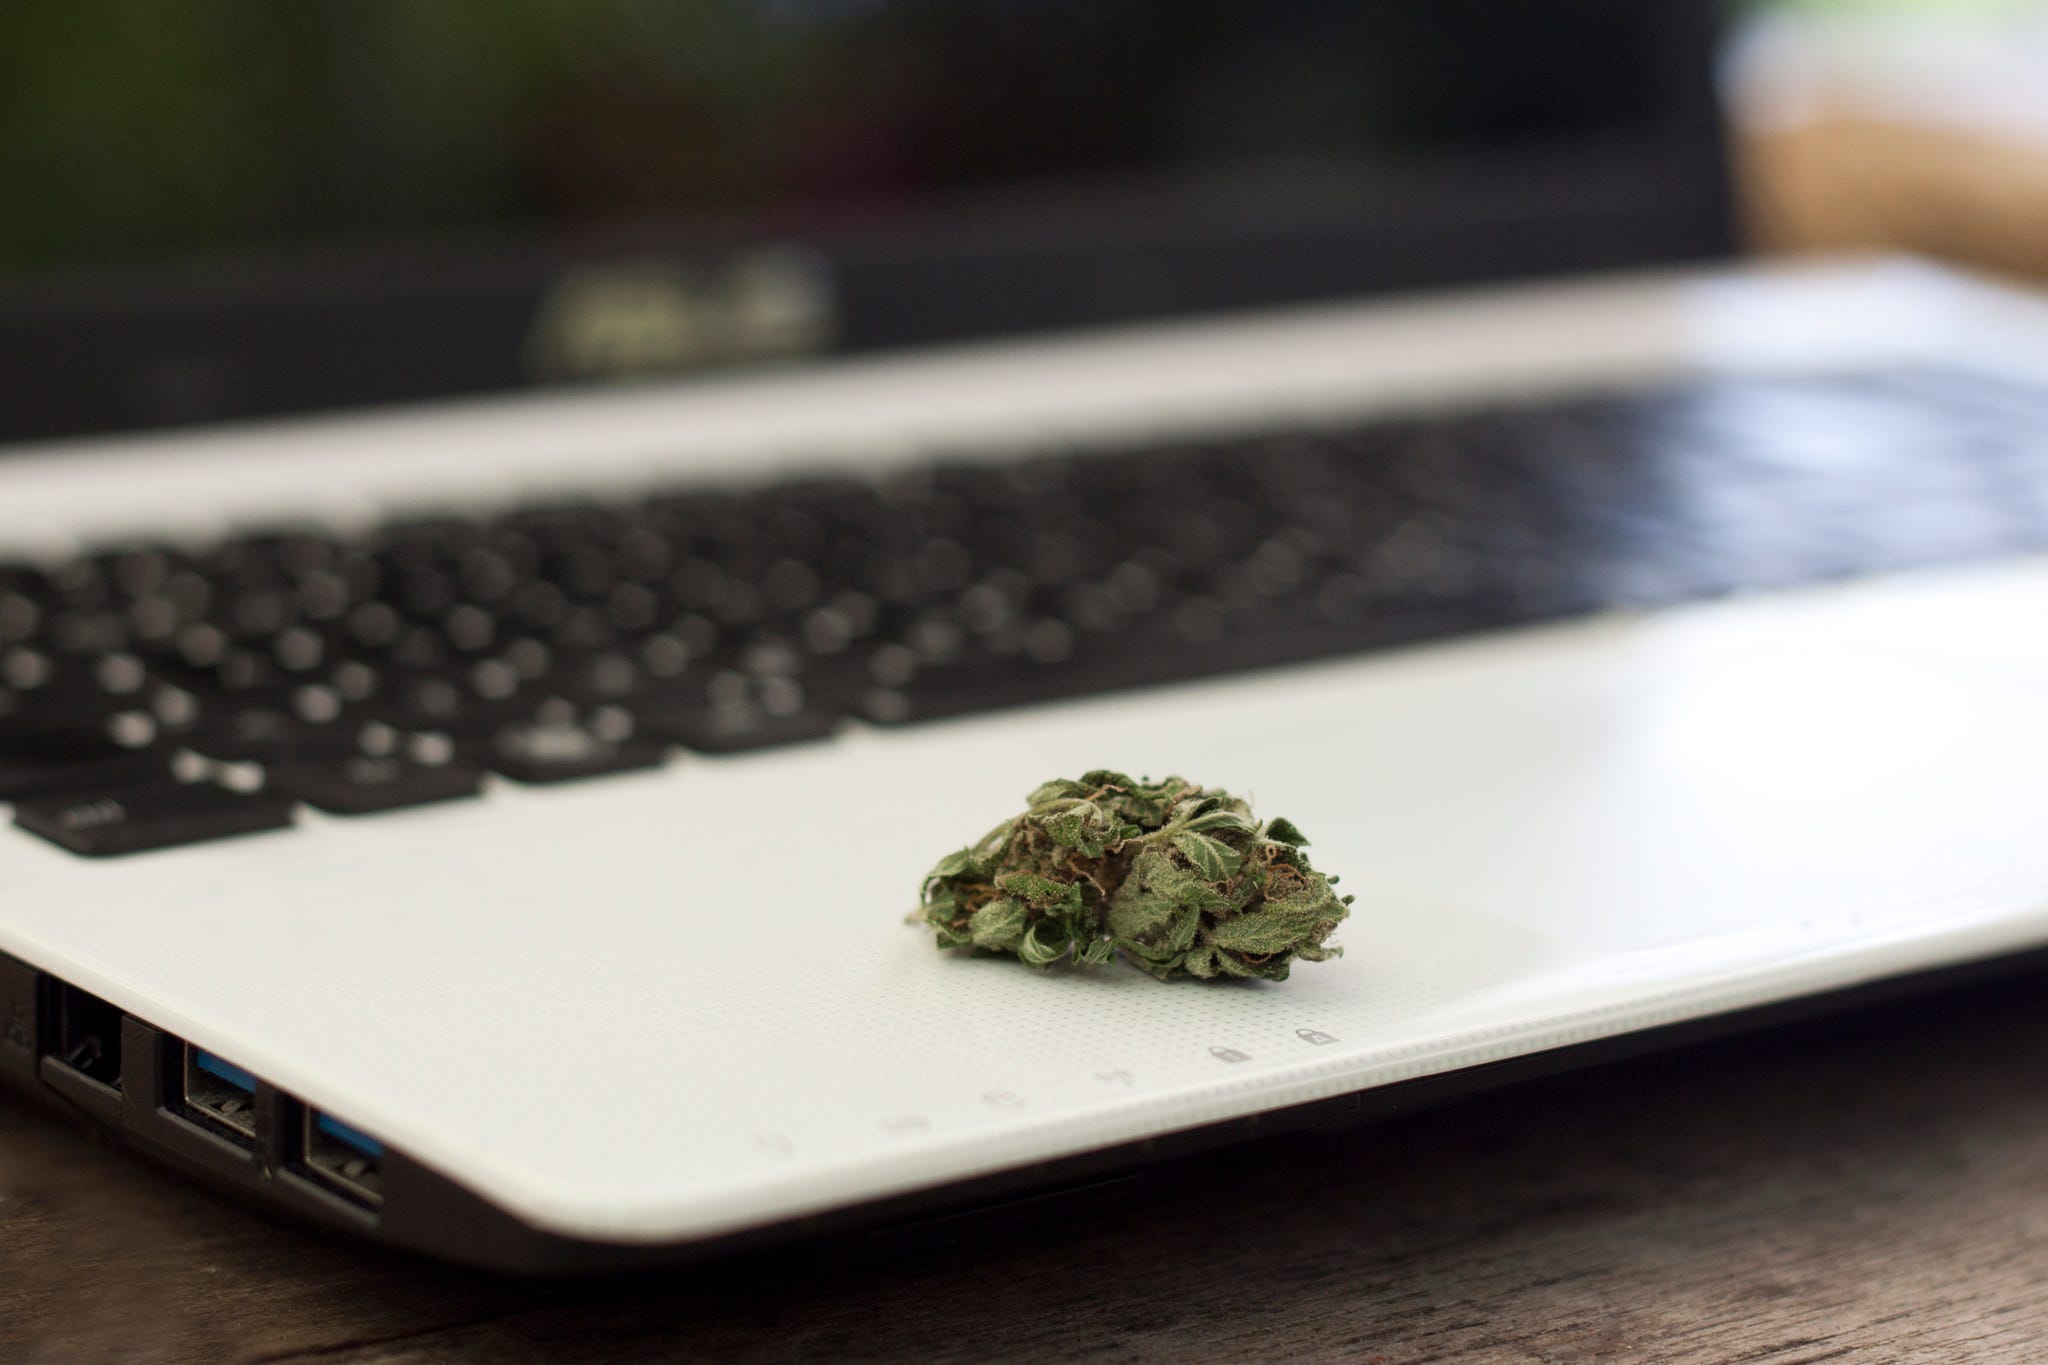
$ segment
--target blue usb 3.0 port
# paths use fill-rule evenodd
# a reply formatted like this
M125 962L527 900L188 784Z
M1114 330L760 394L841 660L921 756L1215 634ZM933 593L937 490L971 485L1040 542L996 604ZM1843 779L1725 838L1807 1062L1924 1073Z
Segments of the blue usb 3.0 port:
M254 1143L256 1136L255 1080L249 1072L187 1042L184 1046L183 1069L183 1105L186 1110L250 1144Z
M358 1129L309 1105L305 1106L302 1133L302 1160L306 1173L320 1183L356 1201L373 1205L382 1203L381 1175L384 1153L383 1144Z

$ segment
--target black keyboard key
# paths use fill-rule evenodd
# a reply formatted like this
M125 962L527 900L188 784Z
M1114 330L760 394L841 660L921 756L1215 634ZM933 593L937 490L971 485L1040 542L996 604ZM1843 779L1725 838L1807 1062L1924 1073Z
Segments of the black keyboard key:
M46 621L49 595L46 580L33 570L0 564L0 649L37 639Z
M1261 625L1224 619L1223 629L1204 639L1146 633L1139 649L1097 649L1052 662L1036 662L1025 656L985 659L921 669L900 680L884 676L861 698L859 710L866 719L886 725L929 721L1332 657L1363 650L1390 648L1505 626L1524 618L1495 605L1475 604L1432 611L1414 610L1388 614L1365 612L1331 621L1293 620Z
M97 858L133 854L283 828L294 821L294 804L288 795L270 791L243 793L208 784L180 784L166 780L155 784L86 789L16 802L16 825L78 855Z
M72 691L60 693L45 691L19 692L0 684L0 752L16 741L55 745L69 744L74 737L85 743L102 736L111 717L123 711L143 708L142 702L111 698L94 691Z
M122 653L61 653L51 650L22 646L0 649L0 689L10 694L22 709L37 708L48 714L99 715L122 704L116 698L141 691L148 675L133 656Z
M643 728L688 749L705 754L734 754L829 738L837 732L843 717L836 711L801 709L778 714L750 704L721 707L697 707L673 712L653 711L640 713Z
M91 756L71 755L40 761L25 760L0 753L0 800L15 801L78 789L146 782L169 777L169 765L162 755L146 751L104 751Z
M0 800L15 800L74 790L147 781L169 772L164 754L149 747L128 747L116 741L102 729L33 728L21 718L11 718L0 732Z
M306 720L288 703L243 706L211 717L178 739L184 746L208 758L225 762L279 763L344 754L353 751L358 724L338 719L319 724Z
M707 666L648 690L624 703L647 729L690 749L706 753L735 753L827 738L836 732L841 719L854 709L864 674L864 660L852 655L820 660L809 658L785 641L762 636L740 649L720 666Z
M466 763L427 764L400 757L359 754L329 762L292 764L270 770L271 785L323 811L340 815L362 815L479 795L483 771Z
M543 785L658 767L666 761L669 749L663 740L636 733L621 733L625 727L612 727L597 719L558 719L544 717L511 725L480 741L465 741L465 751L492 770L518 783Z
M440 732L466 736L489 736L508 726L526 721L551 700L546 694L530 691L515 691L509 695L480 697L471 681L461 673L400 677L363 708L368 715L404 730Z

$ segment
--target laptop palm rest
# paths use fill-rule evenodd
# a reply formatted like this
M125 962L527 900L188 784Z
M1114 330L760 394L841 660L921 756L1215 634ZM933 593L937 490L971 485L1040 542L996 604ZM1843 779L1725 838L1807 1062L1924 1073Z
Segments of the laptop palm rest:
M624 1242L685 1240L1404 1079L2048 941L2048 679L1966 654L1899 650L1885 623L1947 590L1894 580L1498 636L1384 656L887 733L737 761L705 759L599 785L427 812L401 826L312 819L296 834L87 867L18 843L3 868L10 950L346 1121L539 1228ZM1106 764L1227 784L1307 830L1316 860L1359 896L1340 962L1300 968L1288 983L1159 984L1128 968L1036 974L1012 962L944 956L902 918L940 845L970 841L1045 777ZM1997 580L2009 600L2048 599L2048 571L2026 564L1954 577L1957 605Z

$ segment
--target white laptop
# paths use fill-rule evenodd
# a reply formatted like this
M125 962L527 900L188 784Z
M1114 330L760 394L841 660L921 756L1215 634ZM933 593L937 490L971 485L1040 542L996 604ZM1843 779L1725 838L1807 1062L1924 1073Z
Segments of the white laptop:
M47 132L46 180L0 204L0 802L0 1104L60 1104L178 1170L282 1213L412 1250L522 1272L633 1266L1053 1192L1248 1133L1365 1119L1436 1096L2041 957L2048 934L2048 308L2017 294L1904 263L1733 267L1706 4L976 4L558 5L551 23L426 45L278 22L247 35L297 82L234 73L136 86L156 141L89 118ZM940 951L906 916L933 861L1016 811L1040 782L1104 767L1224 786L1295 822L1356 901L1334 959L1277 981L1159 982L1126 963L1086 969Z

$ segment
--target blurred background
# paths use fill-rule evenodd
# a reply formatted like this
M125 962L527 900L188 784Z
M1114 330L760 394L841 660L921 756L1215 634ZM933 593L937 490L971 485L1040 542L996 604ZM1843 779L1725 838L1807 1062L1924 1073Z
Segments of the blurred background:
M44 268L419 238L437 230L448 239L540 222L565 235L657 222L702 236L843 235L939 200L988 215L1042 220L1110 194L1220 201L1254 188L1270 198L1326 194L1339 166L1371 178L1447 147L1478 154L1554 144L1620 125L1652 100L1656 61L1617 62L1652 25L1613 0L1572 0L1496 13L1482 0L1415 5L1277 0L1267 6L1076 0L678 0L522 0L426 7L383 0L274 6L203 0L174 8L118 3L38 7L10 15L0 54L0 171L17 191L0 198L0 264Z
M2035 281L2048 277L2048 7L2037 0L1774 0L1743 11L1730 44L1726 80L1748 239L1762 252L1906 250Z
M13 7L0 48L0 171L15 191L0 199L0 263L11 269L268 242L301 243L432 224L451 229L538 211L563 224L709 202L763 226L828 210L851 218L917 186L1012 180L1086 120L1107 175L1145 150L1113 143L1113 128L1145 136L1148 62L1132 43L1158 41L1157 17L1122 31L1105 22L1085 58L1036 91L1028 119L991 97L990 76L1033 60L1010 46L977 52L969 24L949 43L932 10L848 0L677 6L508 0L489 6L307 5L276 8L206 0L170 8L138 4ZM2048 271L2048 5L2038 0L1749 0L1731 5L1727 90L1749 241L1765 252L1903 248L2037 277ZM1322 112L1335 143L1366 127L1397 139L1423 121L1446 126L1499 116L1499 102L1461 110L1402 95L1432 87L1433 72L1272 70L1251 55L1223 73L1240 98L1205 105L1240 140L1293 135L1258 111ZM1552 108L1523 111L1534 124L1589 123L1629 97L1625 73L1560 70L1557 44L1504 44L1543 53L1550 80L1525 85ZM1331 49L1354 66L1360 54L1417 52L1413 33ZM828 21L842 29L872 10L859 44L815 41ZM1400 26L1399 7L1360 8L1364 23ZM1376 93L1374 107L1344 109L1344 86ZM1555 14L1531 5L1525 23L1544 28ZM1270 97L1306 85L1326 98ZM1102 107L1104 91L1118 91L1128 110ZM1196 43L1203 23L1191 17L1179 30Z
M1673 34L1711 14L1709 3L1267 0L1258 6L1142 0L503 0L490 4L102 0L11 5L0 30L0 369L15 378L0 440L709 367L1249 305L1720 256L1727 241L1661 233L1648 219L1606 239L1567 216L1595 203L1689 206L1691 222L1736 220L1742 245L1760 254L1910 251L2032 282L2048 277L2048 6L2016 0L1729 0L1721 81L1736 204L1695 134L1713 127ZM1459 225L1523 223L1481 241ZM1256 233L1285 249L1232 254ZM1053 258L1085 240L1090 261Z

